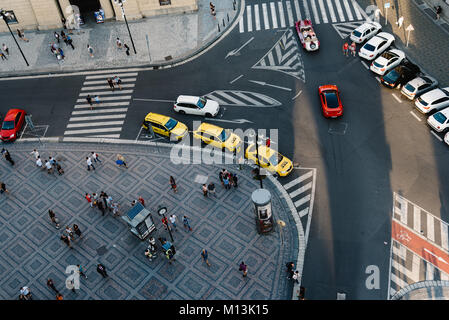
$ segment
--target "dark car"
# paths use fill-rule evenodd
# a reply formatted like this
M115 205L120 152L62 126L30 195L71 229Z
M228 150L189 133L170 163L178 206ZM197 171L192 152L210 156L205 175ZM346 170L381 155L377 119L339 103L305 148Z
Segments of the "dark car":
M395 68L391 70L386 74L381 77L381 83L387 87L391 88L395 88L399 85L403 85L417 76L421 72L418 66L408 61L406 61Z

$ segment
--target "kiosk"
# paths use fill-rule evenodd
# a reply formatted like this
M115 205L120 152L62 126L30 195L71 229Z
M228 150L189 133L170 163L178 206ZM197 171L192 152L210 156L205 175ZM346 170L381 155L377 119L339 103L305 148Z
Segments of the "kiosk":
M145 208L141 203L137 202L127 213L127 214L120 217L129 225L130 231L140 239L143 240L155 229L155 225L152 217L150 211Z
M264 189L258 189L253 192L251 197L254 207L256 223L257 230L260 234L269 232L274 229L274 225L272 212L271 199L271 194L268 190Z

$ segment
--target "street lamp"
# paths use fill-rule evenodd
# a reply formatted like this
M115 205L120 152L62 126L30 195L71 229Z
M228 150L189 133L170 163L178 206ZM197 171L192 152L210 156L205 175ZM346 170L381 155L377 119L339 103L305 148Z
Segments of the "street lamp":
M115 4L117 4L121 7L122 15L124 18L131 41L133 48L135 54L136 54L136 50L135 47L131 34L126 17L124 8L124 4L126 0L114 0Z
M262 176L261 178L260 171L261 167L260 167L259 150L259 139L258 132L256 132L256 142L255 140L256 146L256 155L258 167L258 178L260 182L260 186L263 190Z
M28 67L29 65L29 64L25 57L24 53L22 52L21 48L16 39L12 31L11 30L9 25L7 21L7 17L11 15L3 9L0 9L0 15L3 19L5 22L15 42L19 49L19 50L23 57Z
M164 220L166 219L165 214L167 212L167 208L165 207L160 207L158 210L158 214L162 216ZM168 223L168 220L166 220L167 222L167 228L172 242L174 242L171 231L171 229Z

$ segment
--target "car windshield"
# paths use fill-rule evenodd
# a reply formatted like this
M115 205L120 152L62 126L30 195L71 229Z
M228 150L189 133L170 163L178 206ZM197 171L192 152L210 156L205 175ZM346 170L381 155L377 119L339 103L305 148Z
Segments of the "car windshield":
M276 152L277 153L275 153L270 157L269 161L271 164L271 165L275 166L282 161L283 157L282 155Z
M353 33L354 36L359 37L361 36L361 32L360 32L356 30L354 30Z
M170 118L165 125L165 127L169 130L171 130L177 125L178 121L174 119Z
M418 100L423 106L427 106L429 104L427 102L422 99L422 97L419 97Z
M230 133L229 129L223 129L219 136L219 138L221 141L225 141L230 137Z
M373 63L374 65L375 66L379 68L382 68L383 66L384 65L377 63L379 62L375 62Z
M405 89L410 92L413 93L415 91L415 87L410 84L406 84Z
M446 94L446 96L449 96L449 92L447 90L443 89L440 90Z
M384 52L381 56L388 60L390 60L392 58L397 56L397 55L391 52L387 51L388 52Z
M326 100L328 109L329 108L338 108L339 106L337 95L336 91L334 90L332 91L327 91L324 93Z
M14 129L14 121L4 121L2 126L2 130L10 130Z
M447 117L445 116L440 112L439 112L434 115L435 121L436 119L439 123L444 124L445 120L446 122Z
M395 70L392 70L382 78L388 82L392 83L396 82L399 77L399 73Z
M201 109L203 109L207 102L206 98L202 97L200 97L196 105Z
M367 43L368 44L365 44L363 48L369 51L373 51L377 48L372 45Z

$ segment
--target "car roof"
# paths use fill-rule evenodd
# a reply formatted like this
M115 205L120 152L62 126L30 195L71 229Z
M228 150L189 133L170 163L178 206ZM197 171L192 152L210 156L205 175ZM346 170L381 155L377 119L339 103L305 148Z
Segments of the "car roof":
M217 126L216 125L204 122L202 122L196 131L201 131L213 134L217 136L221 133L224 128Z
M447 107L439 111L440 112L446 116L448 119L449 117L449 107Z
M8 121L15 118L18 112L26 112L22 109L18 109L16 108L14 109L10 109L5 116L4 120L7 120Z
M388 33L384 32L381 32L377 34L372 38L368 41L371 42L373 39L373 42L378 43L381 41L386 40L388 40L392 38L394 39L394 36Z
M159 122L163 124L165 124L168 120L169 122L170 117L156 113L151 112L147 114L145 118L146 121L151 121L151 120Z
M409 81L409 85L410 84L415 87L421 86L422 85L428 82L424 80L423 77L417 77Z
M364 23L355 29L356 30L360 32L364 32L365 31L369 28L373 26L379 27L373 23L367 22L366 22Z
M259 155L269 158L275 153L275 152L276 151L271 148L264 145L259 145Z
M189 103L196 104L198 102L199 98L198 96L180 95L177 99L177 103Z
M431 102L441 98L447 96L440 88L436 88L422 95L421 98L427 102ZM448 88L444 88L446 91L449 90L449 86Z

